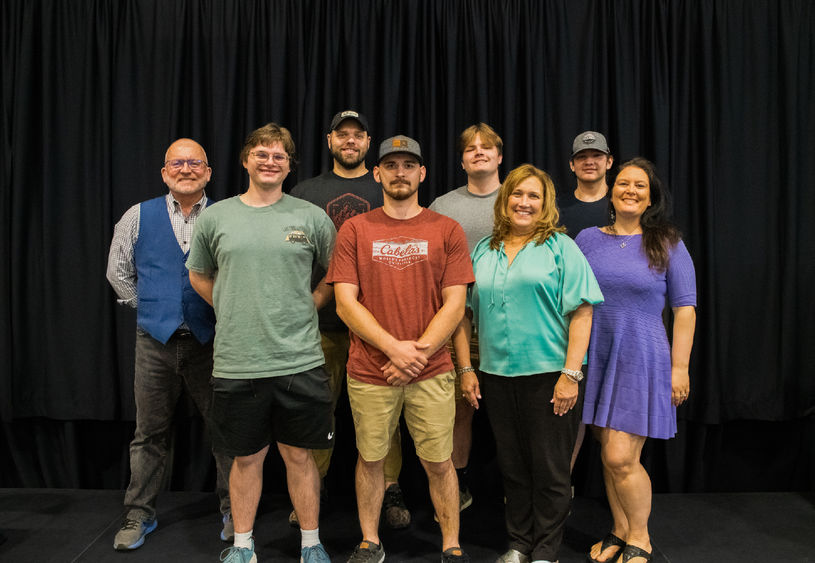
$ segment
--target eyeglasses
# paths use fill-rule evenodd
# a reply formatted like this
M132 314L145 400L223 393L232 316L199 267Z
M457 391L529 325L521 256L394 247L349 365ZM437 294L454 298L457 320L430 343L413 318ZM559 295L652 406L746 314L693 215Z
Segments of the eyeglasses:
M192 171L199 172L205 169L208 165L208 163L200 159L173 159L165 162L166 167L174 171L178 171L182 169L186 163Z
M249 153L250 155L254 157L257 162L262 163L267 162L270 158L274 164L282 165L290 160L289 155L284 153L271 153L264 151L254 151Z

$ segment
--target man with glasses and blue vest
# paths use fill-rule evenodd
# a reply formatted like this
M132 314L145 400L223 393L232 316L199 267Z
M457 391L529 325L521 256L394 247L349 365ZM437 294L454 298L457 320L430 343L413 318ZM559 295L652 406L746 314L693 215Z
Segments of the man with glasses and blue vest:
M123 523L114 540L114 549L124 551L136 549L144 543L145 536L157 528L156 499L162 486L175 407L185 389L206 421L210 412L213 339L215 320L213 310L191 287L185 264L189 251L193 227L202 212L211 202L203 192L212 174L204 149L194 140L181 138L172 143L166 152L161 174L169 190L168 194L132 206L115 226L107 270L107 278L119 297L119 303L136 308L137 316L134 391L136 406L136 432L130 447L131 476L124 503L127 510ZM231 457L214 453L217 471L217 488L222 516L221 540L232 541L233 534L228 485Z

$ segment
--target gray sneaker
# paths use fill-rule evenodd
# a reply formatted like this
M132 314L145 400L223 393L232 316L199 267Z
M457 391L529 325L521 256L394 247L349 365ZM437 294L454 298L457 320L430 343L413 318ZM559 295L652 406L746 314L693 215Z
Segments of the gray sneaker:
M222 518L223 527L220 536L220 540L227 542L232 542L234 539L234 524L232 519L231 512L227 512L229 513L224 514Z
M530 558L526 555L514 549L510 549L498 558L495 563L530 563Z
M464 491L460 490L460 512L471 506L473 502L473 497L468 487L463 490Z
M139 548L144 542L145 536L156 529L157 525L157 518L148 519L146 515L140 511L135 510L131 510L125 518L121 527L117 533L114 540L114 549L122 551L133 550Z
M473 502L473 497L468 487L464 491L460 490L460 499L459 506L460 512L471 506ZM438 515L434 512L434 521L439 522Z
M393 529L402 529L408 527L411 522L411 515L405 504L403 495L399 485L394 483L386 489L384 496L382 508L387 526Z
M381 544L377 544L363 540L360 544L356 546L353 553L347 561L347 563L380 563L384 561L385 555L384 549Z

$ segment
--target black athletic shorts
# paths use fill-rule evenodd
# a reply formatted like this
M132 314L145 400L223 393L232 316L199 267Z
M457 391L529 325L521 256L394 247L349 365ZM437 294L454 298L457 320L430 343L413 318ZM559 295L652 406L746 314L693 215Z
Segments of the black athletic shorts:
M333 446L334 438L332 393L329 382L329 376L323 365L296 374L258 379L236 379L214 378L210 428L215 451L229 456L247 456L255 453L273 442L309 449L326 449Z

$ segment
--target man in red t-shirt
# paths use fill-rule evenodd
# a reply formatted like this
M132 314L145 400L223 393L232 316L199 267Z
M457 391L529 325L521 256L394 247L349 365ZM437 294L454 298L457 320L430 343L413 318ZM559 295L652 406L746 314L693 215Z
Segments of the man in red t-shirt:
M417 191L426 174L418 142L410 138L398 135L382 142L373 175L383 188L384 207L348 219L340 230L326 281L334 285L337 312L352 332L348 366L348 393L354 419L359 454L356 472L357 503L363 538L349 561L379 563L385 556L377 533L384 490L383 462L402 410L421 462L427 473L431 497L442 531L442 562L470 561L459 545L459 495L456 474L451 460L454 413L454 367L445 345L463 315L467 285L474 280L465 234L459 224L452 219L419 206Z

